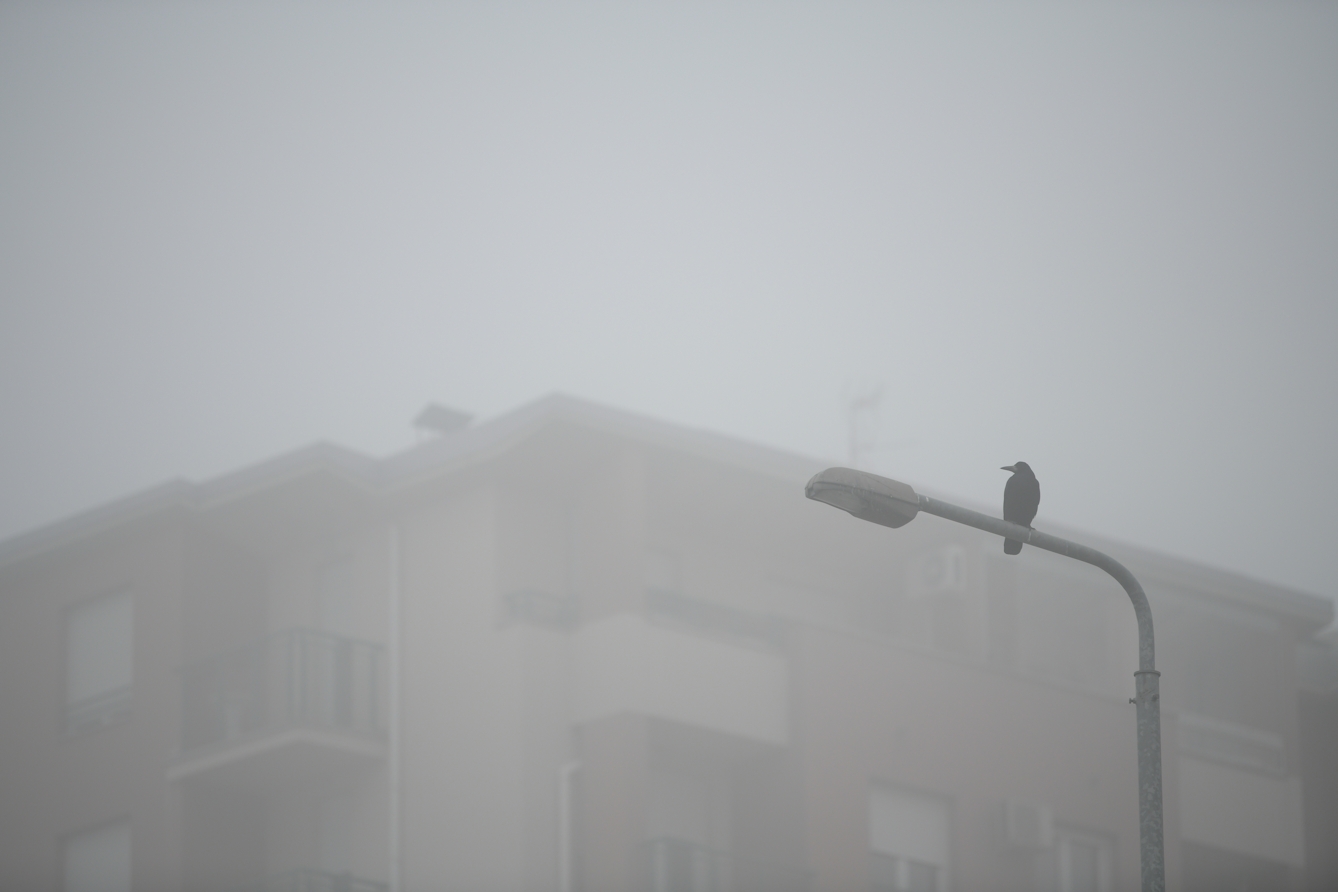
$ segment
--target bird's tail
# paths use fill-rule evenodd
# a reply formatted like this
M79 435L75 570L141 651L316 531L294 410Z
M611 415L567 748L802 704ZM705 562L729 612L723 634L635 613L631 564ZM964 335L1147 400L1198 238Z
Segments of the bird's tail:
M1012 555L1019 554L1023 545L1023 541L1012 539L1005 539L1003 548L1005 554Z

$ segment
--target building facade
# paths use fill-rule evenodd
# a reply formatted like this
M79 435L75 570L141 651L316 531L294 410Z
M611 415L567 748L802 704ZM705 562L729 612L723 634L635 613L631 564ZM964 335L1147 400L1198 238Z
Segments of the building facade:
M382 461L319 445L204 484L171 484L0 545L0 890L243 892L751 892L1116 891L1139 887L1133 676L1137 630L1123 590L1097 570L1030 549L1006 559L996 538L928 517L891 532L804 499L803 483L821 467L807 460L556 396L486 424L443 434ZM1162 680L1168 888L1186 890L1323 888L1313 869L1334 815L1331 703L1297 665L1333 617L1329 601L1059 529L1115 555L1140 578L1152 602Z

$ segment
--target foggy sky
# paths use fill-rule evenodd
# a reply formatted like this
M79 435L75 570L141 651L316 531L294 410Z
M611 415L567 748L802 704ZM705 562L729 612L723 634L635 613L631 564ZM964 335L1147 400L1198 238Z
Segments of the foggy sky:
M413 443L409 419L432 399L490 418L554 390L832 461L846 460L845 399L880 383L885 390L872 468L942 494L996 504L1012 461L1031 462L1044 489L1037 527L1056 522L1338 598L1331 554L1338 534L1338 349L1338 4L541 4L5 3L0 7L0 536L8 536L175 476L202 479L323 438L382 455Z

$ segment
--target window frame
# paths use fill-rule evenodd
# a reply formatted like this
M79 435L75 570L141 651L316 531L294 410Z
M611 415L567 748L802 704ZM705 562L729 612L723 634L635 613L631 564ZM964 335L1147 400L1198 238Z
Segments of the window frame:
M912 863L929 867L934 870L934 892L948 892L952 888L953 832L953 803L949 797L936 792L919 789L875 779L868 784L866 795L866 812L868 823L868 863L871 868L876 856L891 860L895 876L893 892L901 892L908 888L910 867ZM880 793L933 804L940 809L944 836L942 841L943 851L941 864L925 861L903 852L890 851L875 844L873 816L874 800ZM870 888L874 888L871 875Z
M121 586L63 606L60 623L61 653L59 724L61 732L68 736L77 736L120 723L130 716L133 706L136 671L135 597L130 586ZM129 661L129 681L122 685L76 700L71 700L72 663L74 642L72 637L73 625L78 614L99 604L122 598L128 603L129 625L128 657Z
M1073 867L1071 846L1075 843L1095 847L1097 854L1097 892L1112 892L1114 885L1113 879L1114 847L1113 841L1107 836L1073 828L1060 826L1056 828L1055 847L1058 889L1062 892L1074 892L1072 871Z
M104 832L120 826L124 826L128 844L126 855L127 863L127 891L133 892L135 885L134 833L131 815L123 814L114 818L71 830L60 837L57 849L58 868L57 872L59 892L70 892L69 854L72 845L81 838L87 838L97 833Z

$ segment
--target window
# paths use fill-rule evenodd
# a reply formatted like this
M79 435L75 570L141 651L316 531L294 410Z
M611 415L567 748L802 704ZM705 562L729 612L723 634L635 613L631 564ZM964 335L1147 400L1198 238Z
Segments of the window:
M1108 892L1111 888L1111 847L1109 841L1102 837L1073 831L1061 830L1058 835L1057 843L1059 886L1061 892Z
M946 803L939 798L889 787L875 787L870 792L869 815L872 889L876 892L946 892L948 859L948 816Z
M1284 676L1294 660L1292 647L1276 622L1227 605L1202 603L1186 596L1169 599L1170 606L1157 626L1181 641L1182 654L1194 654L1176 667L1178 708L1224 722L1259 729L1272 729L1285 726L1284 699L1265 693L1289 688Z
M917 644L970 659L981 659L985 656L986 634L986 605L982 588L968 586L968 563L965 549L958 545L949 545L931 551L908 563L900 633Z
M938 892L940 871L937 866L905 858L891 856L874 851L871 878L874 892Z
M133 664L133 602L129 592L120 592L78 605L66 614L66 728L71 731L106 723L124 713L130 705Z
M727 777L713 772L699 774L658 768L650 772L645 826L647 833L645 863L651 892L728 892L733 887L730 836L732 813Z
M69 837L64 845L63 858L63 892L131 892L131 838L129 820L121 820Z
M342 556L324 564L317 569L316 593L316 609L318 626L321 630L334 635L351 638L358 637L357 610L357 583L354 563L351 556Z
M1289 876L1289 867L1283 863L1210 846L1187 842L1182 842L1182 889L1186 892L1221 892L1225 890L1243 890L1247 892L1282 892L1295 887Z
M990 644L994 661L1037 675L1099 691L1108 678L1108 632L1103 599L1107 596L1094 586L1089 572L1011 563L1012 559L990 557L987 570L990 587Z
M950 545L935 549L923 557L922 567L925 588L931 592L967 592L967 575L965 549L959 545Z

